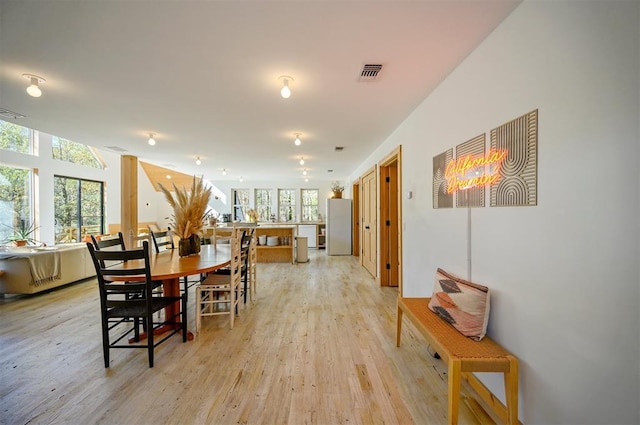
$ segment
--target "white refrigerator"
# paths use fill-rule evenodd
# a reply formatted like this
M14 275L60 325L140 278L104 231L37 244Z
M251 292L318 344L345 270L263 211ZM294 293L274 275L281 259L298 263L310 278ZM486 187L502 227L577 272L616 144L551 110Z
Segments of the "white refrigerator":
M350 199L334 199L332 198L327 200L326 223L326 250L328 255L351 255L351 206L352 204Z

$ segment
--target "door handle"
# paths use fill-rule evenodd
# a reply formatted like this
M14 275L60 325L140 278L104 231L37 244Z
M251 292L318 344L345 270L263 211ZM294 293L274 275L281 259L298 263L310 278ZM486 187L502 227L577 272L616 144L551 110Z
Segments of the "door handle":
M365 226L365 229L368 230L370 229L370 226L366 225L368 226Z

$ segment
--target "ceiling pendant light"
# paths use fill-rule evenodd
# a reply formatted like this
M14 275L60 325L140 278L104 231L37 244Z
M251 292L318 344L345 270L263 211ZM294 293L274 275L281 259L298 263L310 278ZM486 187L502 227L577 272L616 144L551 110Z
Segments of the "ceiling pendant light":
M39 87L39 83L43 83L47 81L43 78L32 74L22 74L23 77L30 80L30 84L26 90L29 95L37 98L41 96L42 92Z
M294 134L296 137L294 143L296 146L300 146L301 144L300 134L298 133L294 133Z
M222 171L222 175L226 176L227 172L226 173L226 169L223 169Z
M239 181L242 182L243 182L243 178L244 177L240 176Z
M201 165L201 161L199 156L198 156L195 162L196 164L197 165Z
M154 138L154 134L153 133L149 133L148 145L153 146L157 143L156 142Z
M300 165L304 165L305 161L304 163L304 159L302 156L299 162Z
M305 182L308 182L310 180L307 178L305 178Z
M307 171L305 168L303 171L303 175L307 176L305 175L307 175Z
M289 81L294 81L293 77L287 76L281 76L277 79L282 79L283 81L283 85L280 92L282 97L286 99L288 99L291 95L291 91L289 87Z

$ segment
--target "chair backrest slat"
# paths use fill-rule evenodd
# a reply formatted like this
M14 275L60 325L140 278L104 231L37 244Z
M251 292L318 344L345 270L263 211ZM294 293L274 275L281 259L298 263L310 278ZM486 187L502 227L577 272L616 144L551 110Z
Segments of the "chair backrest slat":
M164 231L153 231L149 225L148 229L152 239L156 253L159 253L162 247L165 247L165 249L174 249L173 233L170 228Z
M116 247L120 250L126 250L125 244L122 233L118 231L117 237L104 238L97 240L93 234L91 237L94 247L98 250L104 250L108 248Z
M143 291L149 299L152 294L153 283L151 279L149 252L149 244L145 240L141 249L114 251L108 251L96 250L92 243L87 243L96 271L97 275L101 298L104 307L113 300L108 299L109 296L126 293ZM141 266L129 268L120 268L123 263L136 260L140 260L144 262ZM135 277L135 281L131 282L125 279L128 276ZM122 281L112 281L113 277L123 277ZM104 266L105 262L110 262L108 266ZM143 280L139 280L141 276L145 276Z

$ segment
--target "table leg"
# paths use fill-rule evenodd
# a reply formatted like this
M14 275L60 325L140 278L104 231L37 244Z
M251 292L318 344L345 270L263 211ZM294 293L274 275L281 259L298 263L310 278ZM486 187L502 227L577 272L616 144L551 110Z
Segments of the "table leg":
M173 279L169 279L163 280L163 294L166 296L180 296L180 278L175 278ZM181 329L181 319L178 315L177 322L175 325L166 324L154 330L154 335L159 335L169 331L172 331L177 328ZM171 317L180 313L182 307L179 301L177 301L165 308L165 317ZM190 341L194 339L194 335L191 331L187 331L187 340ZM140 334L140 339L146 339L147 336L146 332ZM129 338L129 343L133 343L136 342L135 337ZM185 291L187 290L187 286L185 282Z

